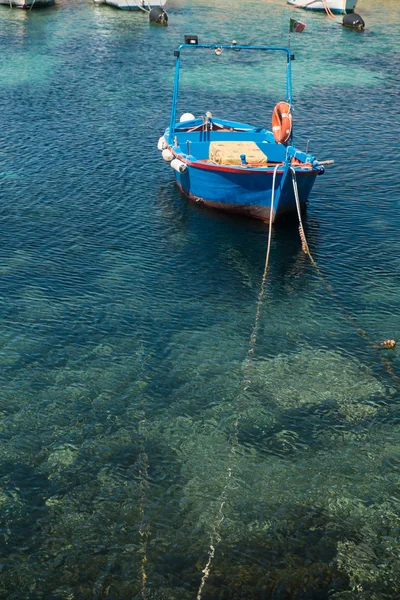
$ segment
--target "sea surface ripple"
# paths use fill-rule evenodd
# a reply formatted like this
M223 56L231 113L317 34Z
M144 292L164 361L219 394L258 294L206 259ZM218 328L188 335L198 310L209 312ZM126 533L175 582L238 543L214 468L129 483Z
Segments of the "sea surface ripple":
M11 600L155 599L159 600L322 599L386 600L400 597L398 559L400 447L400 361L398 351L379 347L385 339L400 339L400 289L398 139L396 111L399 95L399 0L359 0L357 9L367 24L363 33L345 29L324 15L290 9L283 0L169 0L169 27L151 26L145 14L120 11L85 0L56 0L55 7L24 12L1 5L0 252L0 598ZM306 23L304 34L292 34L295 143L321 158L335 161L315 183L305 219L306 235L319 272L302 252L296 221L277 224L273 231L271 259L254 348L251 341L266 252L267 225L203 209L189 202L176 188L170 167L160 159L156 142L168 124L174 71L173 51L187 33L199 35L201 41L287 45L290 16ZM269 126L273 106L284 94L282 72L275 63L237 53L230 67L228 52L219 57L205 53L183 67L180 111L231 117Z

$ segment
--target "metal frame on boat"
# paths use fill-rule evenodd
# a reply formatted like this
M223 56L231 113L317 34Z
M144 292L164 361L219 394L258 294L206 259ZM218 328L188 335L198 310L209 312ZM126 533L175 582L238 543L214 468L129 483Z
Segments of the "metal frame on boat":
M158 148L174 170L177 184L189 198L208 206L269 221L291 212L305 205L317 175L324 173L324 167L313 156L294 147L291 123L292 91L291 74L291 62L294 58L289 49L284 47L237 45L199 44L195 35L175 50L176 66L170 123L163 136L159 139ZM287 107L287 112L282 114L282 123L287 122L289 129L284 131L280 125L275 126L271 132L263 127L217 118L210 113L198 118L186 113L177 123L177 109L181 55L184 51L203 51L211 50L218 54L225 50L282 54L286 60L286 103L278 103Z

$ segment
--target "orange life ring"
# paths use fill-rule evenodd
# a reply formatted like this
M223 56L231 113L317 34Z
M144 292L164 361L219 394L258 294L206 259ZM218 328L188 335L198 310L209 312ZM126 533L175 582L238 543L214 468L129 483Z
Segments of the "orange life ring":
M272 131L276 142L284 144L288 141L291 135L292 127L292 116L290 106L287 102L278 102L273 111L272 118Z

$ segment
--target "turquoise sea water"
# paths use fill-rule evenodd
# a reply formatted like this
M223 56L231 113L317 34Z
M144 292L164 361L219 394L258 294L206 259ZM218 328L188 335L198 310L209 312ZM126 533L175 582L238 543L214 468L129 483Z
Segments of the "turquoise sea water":
M398 350L379 350L376 345L388 338L400 339L400 288L398 140L397 122L400 7L397 0L359 0L358 10L368 27L360 34L331 23L324 15L295 12L279 0L170 0L168 29L150 25L146 15L120 11L88 1L58 1L54 8L25 12L1 6L0 251L0 598L37 600L127 599L188 600L392 599L400 596L399 532L400 528L400 362ZM336 161L315 184L306 216L306 235L323 279L303 254L295 221L274 227L270 264L253 353L249 355L269 231L264 224L202 209L188 202L175 187L171 169L160 158L156 142L168 123L174 67L173 51L185 33L197 33L202 41L286 44L289 17L301 18L308 26L302 35L292 35L296 143L322 158ZM269 126L273 105L282 98L278 66L239 57L232 71L225 54L184 72L181 110L242 118Z

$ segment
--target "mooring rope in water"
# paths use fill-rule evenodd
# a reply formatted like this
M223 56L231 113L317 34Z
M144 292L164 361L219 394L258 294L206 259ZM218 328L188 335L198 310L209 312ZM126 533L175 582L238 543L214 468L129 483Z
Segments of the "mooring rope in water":
M331 20L336 20L335 16L331 10L327 2L327 0L322 0L325 10L326 13Z
M327 0L321 0L325 11L328 17L332 20L336 21L336 17L335 16L331 10L327 2ZM295 8L307 9L308 7L317 2L319 1L317 0L310 0L304 4L298 5L294 5Z
M141 596L143 600L147 598L146 586L147 580L146 566L147 562L147 554L148 542L150 534L150 523L144 524L145 520L145 513L147 492L149 488L148 475L148 470L149 464L148 457L143 445L142 453L139 456L139 463L141 466L139 470L140 485L139 488L139 504L140 520L139 533L141 541L141 552L142 556L140 572L141 574ZM139 424L145 424L144 418Z
M140 574L140 591L142 600L147 600L147 579L148 581L146 566L147 568L148 557L147 553L149 540L151 533L150 523L146 521L146 511L147 495L150 488L149 477L149 458L146 449L147 430L146 411L146 397L142 395L141 410L141 417L139 421L138 432L141 443L141 447L138 459L139 493L139 512L140 518L139 533L141 546L139 551L141 555ZM144 367L150 355L149 353L142 361L142 371Z
M269 263L269 259L271 247L273 214L274 210L275 184L277 171L280 165L276 165L273 174L271 198L271 204L269 220L269 227L267 249L263 275L258 298L255 322L250 342L249 354L254 354L254 346L255 346L261 307L264 294L267 272Z
M139 418L138 431L138 436L141 441L141 445L137 463L138 468L139 490L139 495L138 502L140 523L138 531L140 538L140 547L138 552L141 556L140 567L140 592L142 600L147 600L147 574L146 567L148 560L147 553L149 540L151 532L150 523L146 521L146 513L147 495L150 488L149 477L149 458L146 449L147 430L146 411L146 399L142 396L140 410L141 414ZM142 359L141 372L143 372L146 363L151 354L149 354Z
M232 474L232 470L229 465L227 473L227 479L221 495L221 502L219 508L217 517L213 525L213 531L209 548L207 563L202 571L203 575L201 581L197 595L196 600L201 600L203 588L210 574L211 564L214 558L216 547L221 540L220 531L221 525L224 519L223 508L226 501L226 493Z
M211 566L215 556L216 547L222 539L220 533L221 526L224 519L223 509L226 502L227 491L232 477L233 468L232 464L239 443L238 438L238 431L240 415L239 409L237 410L234 426L234 432L227 471L225 484L221 493L219 506L216 518L213 525L209 549L207 562L202 572L202 578L197 595L196 600L201 600L204 587L211 572ZM271 204L269 216L269 225L267 249L262 279L258 296L255 319L254 324L249 341L249 346L244 366L243 386L238 395L236 401L238 406L242 394L247 391L251 381L248 371L254 352L257 336L262 302L263 300L268 269L271 246L274 211L275 186L277 170L282 165L276 165L273 173L271 197Z
M326 281L321 270L312 255L307 242L302 221L300 204L295 169L290 167L292 174L292 179L298 217L299 219L299 232L302 244L303 251L307 254L319 277L324 286L341 309L346 318L351 325L368 343L378 354L381 363L394 381L400 391L400 378L394 371L390 362L382 356L380 349L385 347L390 348L395 346L394 340L387 340L380 345L375 343L369 336L365 330L358 324L353 316L347 312L331 285Z

